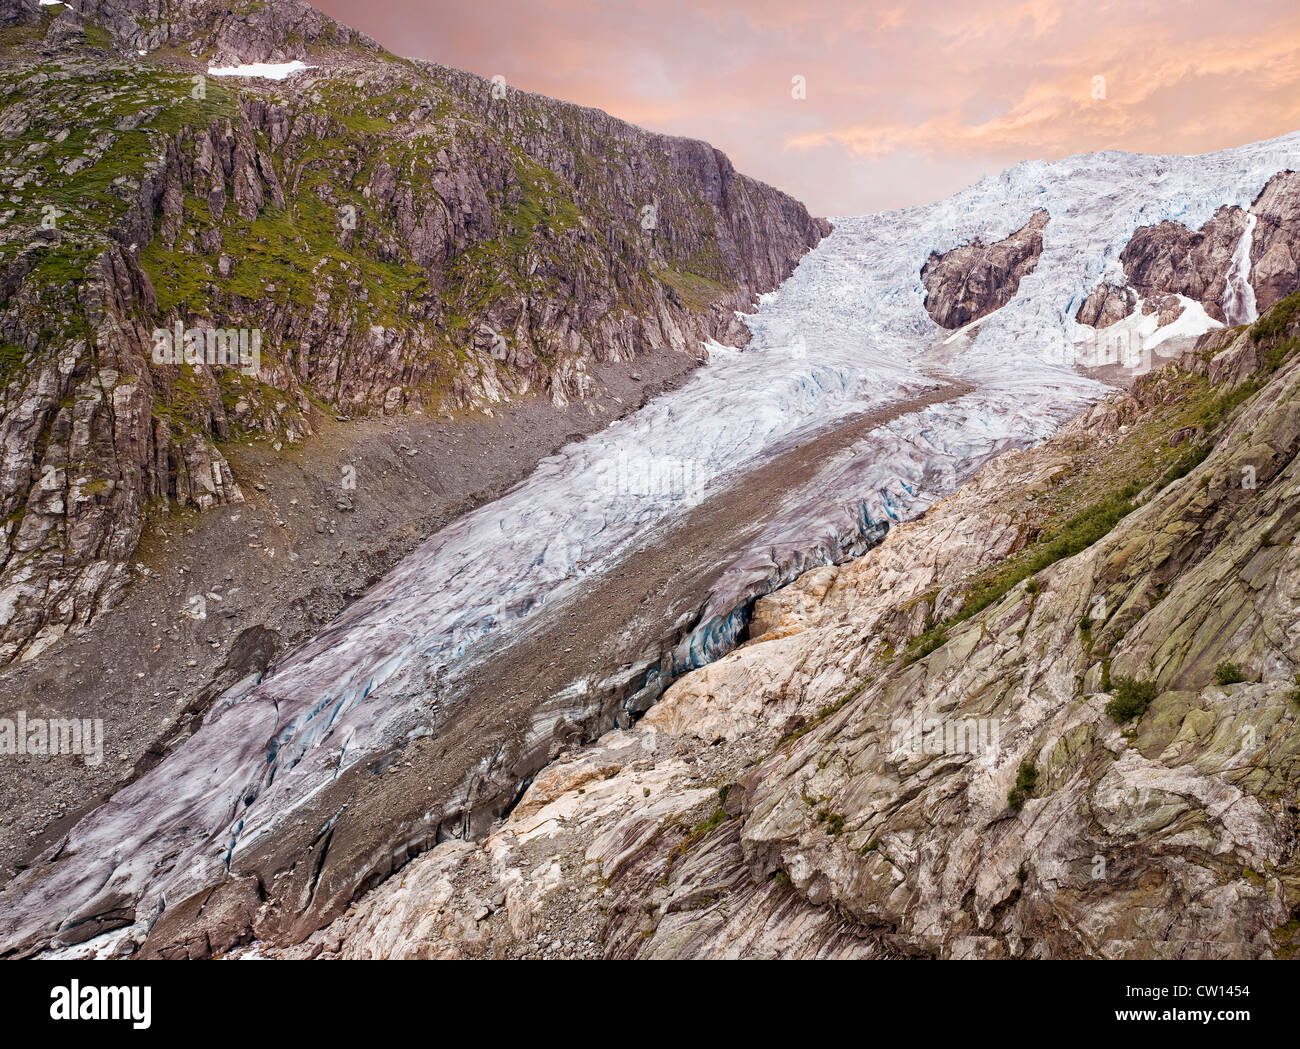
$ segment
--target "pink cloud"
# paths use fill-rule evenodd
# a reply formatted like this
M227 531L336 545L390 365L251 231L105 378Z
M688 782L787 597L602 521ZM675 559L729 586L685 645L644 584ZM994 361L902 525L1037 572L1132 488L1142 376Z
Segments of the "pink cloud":
M863 212L930 200L1019 160L1110 148L1157 152L1203 152L1300 129L1300 15L1292 0L1227 3L1220 0L1067 3L1063 0L857 3L852 0L609 0L478 0L473 4L408 0L321 0L320 7L402 53L505 78L513 85L600 108L653 129L705 138L730 154L739 168L795 194L821 215ZM791 98L791 77L806 78L807 99ZM1105 99L1093 98L1094 77L1105 77Z

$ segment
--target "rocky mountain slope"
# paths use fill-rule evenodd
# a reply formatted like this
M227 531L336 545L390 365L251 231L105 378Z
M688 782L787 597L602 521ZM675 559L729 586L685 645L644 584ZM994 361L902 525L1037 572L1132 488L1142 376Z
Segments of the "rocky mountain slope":
M279 445L310 438L313 416L471 411L539 395L557 406L597 395L602 363L674 357L693 363L704 340L741 344L748 334L734 314L779 283L828 229L793 199L735 172L725 156L703 143L654 135L607 116L429 63L404 60L296 0L229 8L212 0L162 5L142 0L75 0L66 6L7 0L0 14L0 163L8 190L0 205L0 660L32 658L121 597L131 556L150 508L185 505L206 509L246 498L223 449L257 440ZM158 363L158 332L200 332L207 356L185 364ZM258 338L258 360L213 361L210 332L243 332ZM264 61L308 65L285 79L214 75L210 70Z
M4 678L40 714L109 713L117 767L88 771L55 755L6 766L0 850L13 877L0 893L0 953L206 957L236 950L317 954L894 955L1283 952L1289 845L1251 830L1214 837L1222 813L1239 830L1238 767L1200 766L1182 839L1110 828L1129 795L1095 788L1119 725L1216 676L1277 682L1294 671L1282 598L1271 591L1253 634L1244 597L1202 628L1208 584L1161 610L1204 565L1241 566L1228 537L1250 507L1224 495L1211 512L1177 502L1220 456L1288 457L1295 302L1285 298L1259 326L1224 328L1208 311L1254 321L1250 233L1261 228L1261 274L1285 288L1295 135L1196 158L1101 154L1022 164L931 205L844 220L750 316L743 354L712 344L711 363L677 386L707 339L741 341L734 310L785 275L825 228L787 198L734 174L715 152L442 68L398 59L301 6L147 5L135 0L36 12L9 1L5 46L44 49L7 94L0 127L14 127L12 289L0 318L27 341L40 302L43 334L13 353L13 447L91 467L111 456L153 495L137 586L71 646L45 647L97 606L72 587L1 592L22 618ZM1236 208L1226 277L1139 296L1124 274L1124 251L1143 227L1199 228ZM8 523L38 554L12 563L32 577L106 563L99 604L121 587L95 531L136 483L86 484L71 501L50 468L48 506L81 522L75 556L50 554L36 487ZM1132 333L1175 354L1211 328L1195 354L1062 425L1111 391L1080 369L1080 352ZM1084 828L1115 900L1114 923L1089 927L1102 890L1063 879L1064 845L1032 855L1034 815ZM1201 885L1211 915L1161 938L1131 886L1132 874ZM152 359L161 344L254 328L261 360L176 366ZM109 117L62 137L51 121L76 88ZM1076 319L1099 280L1117 288L1106 333ZM1237 862L1282 890L1225 896L1216 878ZM1145 670L1128 644L1154 623L1175 643ZM1207 668L1184 623L1241 644ZM66 348L38 390L23 385L46 344ZM226 76L214 67L253 61L285 79ZM335 485L342 464L367 471L364 493ZM1181 764L1137 751L1178 778Z
M1296 597L1300 419L1300 296L1290 295L1255 325L1206 336L1198 350L1093 407L1041 445L995 459L973 481L852 563L818 568L757 603L749 641L734 654L678 680L636 726L566 755L539 776L507 819L482 842L445 841L360 901L332 925L290 950L253 946L252 954L304 957L1289 957L1300 927L1299 620Z

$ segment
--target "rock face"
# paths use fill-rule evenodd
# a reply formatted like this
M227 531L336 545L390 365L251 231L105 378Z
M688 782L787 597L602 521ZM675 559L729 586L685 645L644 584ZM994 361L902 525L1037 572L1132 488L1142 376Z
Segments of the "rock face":
M125 48L151 50L166 46L184 47L210 58L213 66L282 61L303 58L303 48L321 44L355 45L372 52L381 52L380 46L368 37L332 19L301 0L276 0L270 3L244 5L238 9L210 0L70 0L69 7L76 16L106 28L114 42Z
M1138 229L1120 256L1129 285L1143 298L1158 299L1171 294L1179 294L1201 302L1210 316L1221 323L1227 320L1224 306L1228 295L1230 262L1246 228L1246 213L1238 208L1221 208L1199 231L1193 231L1178 222L1166 222Z
M1022 278L1033 270L1042 251L1044 230L1050 218L1046 210L1038 210L1024 226L1003 240L986 246L979 238L943 254L934 253L922 269L921 278L927 292L924 306L931 317L944 328L956 329L981 318L1002 307L1015 296Z
M1260 956L1288 947L1294 907L1296 736L1293 674L1300 663L1300 626L1289 593L1298 569L1287 543L1299 524L1294 506L1300 366L1293 358L1225 430L1203 464L1169 486L1151 485L1144 503L1098 543L1040 573L945 635L933 655L883 675L820 729L743 781L748 813L741 836L751 871L784 870L800 893L852 917L895 951L956 956ZM997 719L1001 749L993 762L967 748L897 746L898 723L918 714L948 728L971 719ZM1103 711L1105 679L1123 675L1151 681L1152 706L1132 724L1118 725ZM1018 802L1007 799L1023 763L1034 765L1038 784ZM1214 683L1220 662L1241 663L1246 683L1224 686ZM819 809L843 816L834 834L815 818ZM1246 465L1259 487L1242 488ZM1095 409L1081 425L1106 424Z
M1300 479L1300 332L1293 297L1272 325L1206 337L1202 349L1089 410L1042 445L995 459L969 484L854 562L815 569L757 604L750 643L718 662L677 680L640 723L544 770L505 822L482 843L444 842L298 947L266 953L325 958L411 956L808 957L1287 957L1295 948L1300 897L1296 818L1300 773L1296 672L1300 667L1296 487ZM1147 684L1145 708L1109 713L1124 678ZM1234 394L1235 374L1252 384Z
M165 5L149 0L87 0L55 11L10 5L3 17L21 23L6 48L0 160L11 193L2 209L0 291L0 662L33 657L119 597L147 504L167 502L204 509L243 498L220 447L231 440L298 441L310 435L311 401L345 414L488 408L504 399L541 395L561 406L594 393L590 365L648 354L703 355L702 340L742 343L748 334L734 313L782 281L829 228L789 197L735 172L726 157L705 143L651 134L597 112L530 95L441 66L400 60L304 4L282 0L235 12L210 0ZM303 59L312 69L283 82L209 76L213 64ZM260 348L235 362L213 357L214 333L242 332ZM181 350L191 331L205 350L181 366L158 351L160 330ZM162 48L161 56L122 58L122 50Z
M1250 251L1251 279L1259 309L1264 310L1300 288L1300 172L1288 171L1280 173L1270 181L1252 206L1251 211L1257 218Z
M1081 306L1077 314L1078 322L1100 328L1105 328L1129 316L1137 305L1138 299L1137 293L1130 287L1110 283L1102 283L1091 293Z
M0 4L0 26L27 25L37 25L41 20L39 6L36 0L3 0Z
M1077 321L1102 329L1132 314L1142 299L1147 313L1161 309L1161 326L1169 322L1164 316L1179 295L1201 303L1210 317L1221 323L1246 323L1300 287L1300 174L1289 170L1273 176L1247 211L1235 207L1222 207L1196 232L1173 220L1138 229L1120 255L1126 282L1102 281L1077 311ZM1242 252L1242 238L1248 236L1247 251Z

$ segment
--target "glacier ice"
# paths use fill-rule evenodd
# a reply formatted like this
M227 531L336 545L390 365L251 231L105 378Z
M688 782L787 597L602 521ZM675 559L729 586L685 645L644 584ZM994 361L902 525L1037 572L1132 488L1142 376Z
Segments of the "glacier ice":
M1040 440L1107 387L1074 371L1074 353L1087 332L1073 319L1082 300L1109 270L1136 228L1171 218L1196 228L1222 205L1248 206L1271 175L1300 161L1300 134L1200 157L1097 153L1054 162L1028 161L935 204L837 220L834 231L748 319L753 338L742 353L713 346L710 363L679 388L604 430L542 461L527 481L429 538L317 637L290 655L262 683L215 705L193 738L70 830L62 860L43 879L21 878L0 897L5 928L20 932L50 914L86 915L130 896L145 927L166 904L211 883L240 851L276 829L341 770L423 730L438 702L427 683L451 680L473 662L482 639L514 628L623 554L646 533L797 439L931 388L939 372L973 385L975 391L896 419L827 461L813 480L792 491L756 541L733 555L699 624L676 655L677 670L709 660L733 642L751 598L808 566L859 552L893 523L916 514L1001 450ZM1050 212L1041 258L1010 303L954 337L936 327L924 310L920 271L929 256L978 236L988 243L1013 233L1040 207Z

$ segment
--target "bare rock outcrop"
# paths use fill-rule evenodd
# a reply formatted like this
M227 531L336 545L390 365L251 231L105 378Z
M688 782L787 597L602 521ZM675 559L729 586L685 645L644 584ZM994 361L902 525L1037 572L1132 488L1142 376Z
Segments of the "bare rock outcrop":
M124 48L150 50L167 46L184 47L210 58L213 65L278 62L302 57L302 48L319 43L354 45L376 53L382 49L374 40L335 20L301 0L276 0L272 3L245 4L237 8L211 0L68 0L68 8L81 18L107 29L115 42Z
M0 0L0 28L15 25L35 25L40 23L40 13L37 0Z
M1300 172L1288 171L1277 174L1272 178L1251 207L1251 212L1258 217L1251 244L1251 280L1259 310L1263 311L1300 288Z
M1097 286L1080 307L1077 316L1078 322L1100 328L1105 328L1129 316L1137 306L1138 296L1131 287L1104 282Z
M1199 230L1193 231L1180 223L1169 221L1138 229L1120 255L1129 284L1144 299L1161 299L1173 293L1201 302L1212 319L1226 323L1225 302L1229 294L1229 265L1246 228L1246 213L1239 207L1220 208Z
M1047 211L1039 209L1025 225L1005 239L986 246L979 238L942 254L934 253L922 268L921 278L926 290L925 308L935 322L945 328L956 329L981 318L1005 305L1015 296L1022 278L1034 269L1042 252L1043 232L1050 218Z
M1300 287L1300 174L1286 170L1272 177L1248 210L1223 206L1197 231L1173 220L1138 229L1120 254L1126 282L1103 281L1089 295L1076 314L1077 321L1102 329L1132 314L1140 299L1146 302L1145 312L1161 311L1161 327L1177 315L1175 295L1201 302L1210 318L1226 324L1246 323ZM1242 238L1249 233L1248 251L1242 255Z

